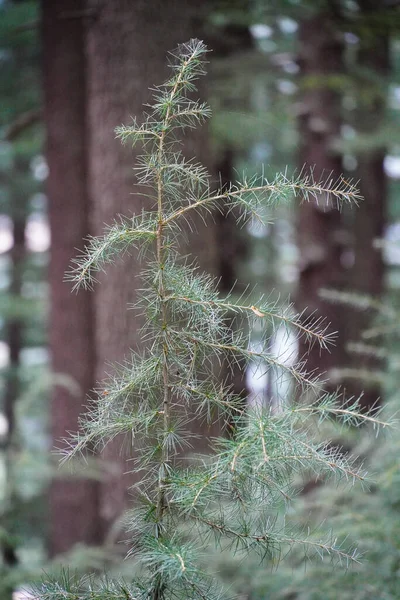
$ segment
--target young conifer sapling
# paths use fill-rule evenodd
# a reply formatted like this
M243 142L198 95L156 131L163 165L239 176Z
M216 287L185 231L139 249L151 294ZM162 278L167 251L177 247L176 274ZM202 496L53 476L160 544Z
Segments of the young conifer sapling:
M281 174L269 181L264 175L242 180L216 190L205 167L185 157L180 148L180 135L186 128L195 128L211 116L207 104L190 99L197 78L204 74L206 47L200 40L189 40L170 55L171 78L155 90L153 103L141 121L116 128L120 140L143 146L136 170L139 185L150 188L154 208L132 217L119 217L100 238L91 238L83 254L75 262L71 276L76 288L93 286L97 272L126 252L137 251L143 267L141 296L136 308L146 316L142 332L142 348L100 388L89 413L82 417L80 433L70 442L68 456L79 454L89 448L98 450L121 433L131 437L134 450L133 469L140 474L140 482L135 487L134 506L127 518L131 540L128 555L133 558L138 577L130 583L86 578L76 580L68 575L42 584L36 595L43 600L76 599L186 600L191 599L211 600L227 597L216 576L203 570L204 554L211 543L240 552L258 554L261 560L273 558L294 545L301 545L305 553L327 554L343 562L357 560L356 550L347 550L333 539L316 540L312 535L301 535L288 529L281 516L293 493L293 475L305 469L325 478L332 476L350 481L363 480L363 475L353 460L334 447L314 441L307 424L316 415L313 425L327 418L357 425L367 419L376 427L384 424L377 413L371 418L359 413L357 403L344 409L335 396L324 394L322 382L307 370L303 361L289 366L271 353L267 332L273 327L284 326L325 349L333 340L322 320L305 320L302 314L250 294L248 298L220 297L214 278L199 272L192 258L180 257L180 242L195 212L209 218L215 209L233 210L241 223L251 219L266 220L268 208L294 195L305 202L325 197L355 204L359 198L357 190L345 179L315 182L311 176L289 178ZM314 394L312 404L296 403L287 398L277 413L267 406L247 407L218 376L216 365L222 361L239 363L244 369L250 360L262 369L277 370ZM234 433L212 440L209 454L182 461L182 453L189 450L192 435L191 421L200 419L233 423ZM265 336L256 351L249 342L252 322L265 324ZM233 332L228 326L228 314L238 314L249 322L249 328Z

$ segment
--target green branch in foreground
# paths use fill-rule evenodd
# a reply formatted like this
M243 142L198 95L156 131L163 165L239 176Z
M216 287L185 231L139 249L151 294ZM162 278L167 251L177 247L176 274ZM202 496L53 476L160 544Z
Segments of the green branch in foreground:
M37 593L41 600L185 600L192 599L214 600L227 597L218 584L216 574L206 575L201 564L212 543L246 553L253 552L263 559L277 560L289 548L301 545L306 556L311 549L320 555L334 556L338 562L358 562L358 554L335 540L320 540L312 533L298 536L285 525L283 516L299 489L295 479L306 473L323 480L333 477L345 483L365 482L365 474L357 460L315 435L322 420L345 426L363 424L379 429L389 426L379 414L363 415L355 402L343 408L336 397L324 395L323 382L316 374L307 372L306 358L290 362L271 351L270 336L280 327L326 350L334 339L323 319L311 317L248 292L234 300L235 289L226 297L219 297L216 280L199 272L192 258L180 256L180 243L197 211L204 219L215 209L234 213L239 225L249 219L270 220L272 207L295 197L300 201L356 204L360 198L357 189L344 178L315 181L311 175L245 178L216 190L205 167L185 157L180 146L182 132L203 123L210 115L208 105L188 97L195 89L196 78L204 74L206 47L198 40L192 40L170 55L171 77L154 91L154 103L147 106L143 121L135 118L130 126L117 127L116 134L123 141L141 145L143 149L135 170L139 184L152 204L152 210L130 218L120 217L99 237L90 239L68 276L75 288L93 286L96 274L122 255L136 251L143 262L138 302L131 308L141 313L144 323L140 333L142 347L97 389L87 414L81 418L81 429L64 452L68 456L101 449L120 434L128 437L135 454L128 467L135 473L135 507L126 518L132 537L129 555L140 578L131 584L86 578L78 581L68 576L44 583ZM275 410L261 402L253 408L233 393L228 381L221 380L217 366L256 366L260 375L272 370L306 392L312 404L294 404L290 393ZM230 434L209 440L207 455L181 456L207 434L198 434L199 419L214 424L222 416ZM248 331L231 331L228 315L234 315L250 329L253 323L262 324L261 339L256 347Z

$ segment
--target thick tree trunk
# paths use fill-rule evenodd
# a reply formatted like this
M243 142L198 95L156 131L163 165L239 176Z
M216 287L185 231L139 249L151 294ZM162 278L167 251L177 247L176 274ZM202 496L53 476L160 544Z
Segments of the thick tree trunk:
M122 123L129 124L132 115L142 115L143 104L152 100L148 88L165 80L169 72L166 63L166 53L192 36L191 19L196 2L141 0L134 2L123 0L115 2L103 0L89 3L94 12L88 32L87 48L88 64L88 111L90 134L90 158L89 163L90 193L93 209L91 222L94 233L101 234L105 223L110 223L119 213L128 216L141 210L143 205L150 205L134 186L135 181L133 169L138 151L123 146L114 138L113 129ZM139 269L137 256L133 255L108 268L106 277L100 276L100 283L95 292L96 338L96 376L100 381L113 368L105 366L111 362L121 362L128 356L130 348L136 350L139 343L137 331L140 321L135 312L127 310L127 305L135 302L140 282L136 279ZM116 520L126 506L130 477L124 474L130 465L119 456L121 440L116 440L104 451L104 458L112 464L107 481L102 485L101 502L101 514L106 530ZM201 241L208 257L203 262L210 264L213 259L213 245L210 241L210 231L204 229ZM198 149L204 143L191 140L188 151Z
M85 101L84 21L82 17L82 3L78 0L42 0L45 115L47 131L47 158L50 171L47 188L52 242L49 278L51 293L50 342L53 372L67 374L76 384L72 390L57 386L53 393L51 410L52 436L56 442L78 428L78 417L82 410L86 395L94 383L93 309L91 295L82 291L77 295L71 294L71 286L63 282L64 274L83 239L89 232L88 211ZM52 484L50 494L50 550L53 555L66 551L78 541L93 545L101 540L98 516L98 483L80 478L75 479L59 476Z
M332 151L332 142L340 133L341 120L340 109L340 94L334 87L334 76L343 72L343 44L336 24L328 11L301 23L299 35L299 61L302 77L302 97L299 106L299 126L300 140L299 165L305 175L312 170L316 180L337 179L341 173L341 157ZM333 203L322 197L315 201L302 204L298 211L298 241L300 256L300 276L297 297L297 308L308 316L312 313L317 317L325 315L332 331L338 331L336 346L329 352L322 352L315 346L308 354L308 370L326 372L342 364L345 339L346 310L342 307L325 303L319 298L319 290L323 287L342 289L348 276L343 261L343 253L347 238L341 219L341 214ZM300 341L300 357L307 353L308 348L306 341Z

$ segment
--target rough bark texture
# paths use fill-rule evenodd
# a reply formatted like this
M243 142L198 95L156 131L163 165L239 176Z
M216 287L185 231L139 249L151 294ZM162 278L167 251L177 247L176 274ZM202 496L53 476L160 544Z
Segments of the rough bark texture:
M333 84L333 76L343 72L343 47L340 34L331 15L327 12L320 13L301 23L299 34L299 61L302 77L302 96L299 105L299 124L300 142L299 165L306 173L313 169L315 179L336 179L341 173L341 157L333 153L332 142L340 133L341 120L340 111L340 96ZM348 276L342 260L347 238L337 206L321 196L318 202L312 201L301 205L298 212L298 243L300 255L300 276L296 307L307 315L315 311L317 316L326 316L332 330L339 333L336 345L330 352L321 353L318 347L311 349L308 358L308 367L310 371L316 370L324 372L341 365L343 358L346 309L325 303L318 296L319 289L323 287L342 289ZM306 341L300 343L300 356L305 355L308 349Z
M78 419L87 393L94 385L93 313L92 298L88 293L71 294L71 286L63 282L64 274L83 239L89 233L88 214L85 102L84 23L81 12L82 4L79 0L42 0L45 115L47 133L47 156L50 172L47 184L52 245L49 277L51 293L50 341L53 372L67 374L79 388L79 393L59 386L54 389L51 408L52 438L56 441L78 428ZM68 550L77 542L92 544L101 541L97 507L98 485L92 481L58 477L50 488L50 550L53 555Z
M88 111L90 135L90 159L89 163L90 193L93 209L91 220L93 231L97 234L120 213L126 215L138 212L148 202L135 187L133 167L138 150L123 146L114 138L113 129L121 123L129 124L131 115L141 115L144 104L152 99L148 88L165 80L169 72L166 66L166 54L178 44L196 35L191 26L191 18L195 2L142 0L131 1L125 0L114 1L101 0L90 2L93 18L88 29L87 47L88 65ZM97 358L96 365L96 378L101 380L111 368L107 368L107 363L122 361L129 355L129 348L137 349L138 341L137 329L141 322L133 311L127 311L127 305L136 301L136 290L141 284L136 278L139 270L136 254L110 267L95 291L96 337ZM101 500L101 515L106 531L126 507L130 477L124 474L130 465L120 458L120 440L116 440L104 451L104 458L112 465L107 481L102 485ZM204 249L202 263L209 266L213 261L213 245L210 241L211 231L203 230L198 239ZM204 141L189 142L188 154L202 146ZM196 252L199 243L193 237L192 251Z

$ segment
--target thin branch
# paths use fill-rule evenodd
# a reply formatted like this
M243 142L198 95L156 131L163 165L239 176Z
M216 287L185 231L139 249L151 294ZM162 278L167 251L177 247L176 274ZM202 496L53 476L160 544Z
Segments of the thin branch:
M228 537L232 537L247 545L247 543L265 544L268 548L276 544L300 544L304 546L308 546L324 552L328 554L332 553L347 562L352 562L359 563L359 556L355 550L351 553L343 551L337 546L322 542L314 541L307 539L300 539L284 536L278 537L268 532L261 534L241 532L233 529L223 524L212 521L195 513L189 515L190 518L203 524L216 531L221 535Z
M231 353L240 355L246 358L255 358L264 360L270 367L279 368L293 376L296 381L300 384L308 387L312 389L319 389L323 383L317 376L313 379L311 374L301 370L301 363L297 368L279 361L278 359L265 352L259 352L247 349L234 344L230 344L213 342L198 338L187 332L177 331L173 332L178 336L183 336L193 342L202 346L211 348L219 352Z
M232 303L217 299L209 301L205 300L196 300L184 296L174 295L170 295L165 298L166 301L172 300L181 301L196 305L213 308L221 308L233 312L246 312L259 318L269 318L278 320L287 325L293 327L303 334L308 338L315 338L322 348L327 348L328 344L334 344L335 332L327 332L327 326L323 326L320 330L313 329L313 325L319 325L322 321L317 319L314 324L311 322L309 326L300 321L300 315L294 315L294 317L288 317L281 313L274 312L265 307L259 307L252 305L244 305Z
M220 192L206 198L202 198L193 203L179 209L164 220L164 223L167 224L179 218L188 211L207 205L212 205L221 200L239 197L249 193L255 194L259 192L262 193L281 194L283 185L269 184L250 187L244 186L232 191ZM340 180L350 188L334 189L328 185L313 183L308 183L306 178L303 183L296 183L286 180L286 189L291 190L295 196L299 192L306 201L308 196L316 197L323 194L332 195L337 198L349 201L357 202L360 198L359 192L344 180Z

